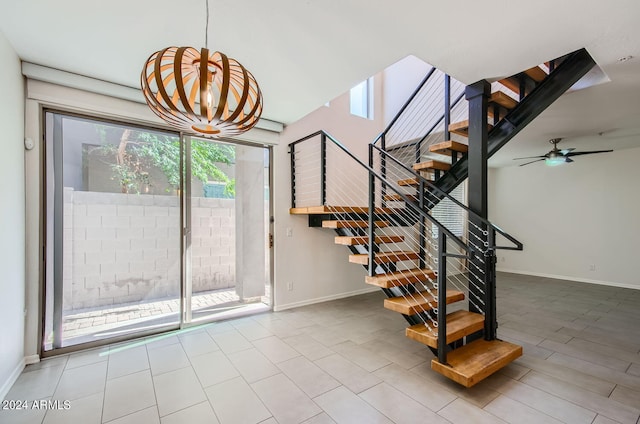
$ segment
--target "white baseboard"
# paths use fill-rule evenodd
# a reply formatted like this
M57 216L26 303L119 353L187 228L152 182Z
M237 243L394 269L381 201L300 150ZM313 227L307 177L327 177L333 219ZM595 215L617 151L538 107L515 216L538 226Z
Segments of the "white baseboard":
M19 361L19 362L14 369L7 380L0 387L0 400L4 400L9 391L24 369L25 367L25 357Z
M38 363L40 362L40 358L39 355L35 354L37 355L32 355L25 357L25 365L29 365Z
M373 292L380 290L379 288L373 287L369 287L364 289L343 293L311 299L306 300L297 302L294 302L282 305L275 305L273 309L276 312L303 306L335 300L349 297Z
M626 288L640 290L640 286L622 283L583 278L579 277L550 274L526 271L509 269L503 268L498 268L495 270L499 272L512 273L522 275L526 275L563 280L585 283L609 286L622 288Z

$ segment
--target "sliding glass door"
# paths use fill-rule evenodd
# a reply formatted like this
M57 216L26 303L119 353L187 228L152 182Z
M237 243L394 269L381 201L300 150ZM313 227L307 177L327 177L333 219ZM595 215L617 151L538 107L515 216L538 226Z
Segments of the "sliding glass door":
M269 148L185 138L177 134L53 112L45 112L45 158L46 162L45 221L46 271L44 289L44 317L43 350L47 352L78 345L94 345L169 329L226 316L239 310L268 308L270 292L269 234Z

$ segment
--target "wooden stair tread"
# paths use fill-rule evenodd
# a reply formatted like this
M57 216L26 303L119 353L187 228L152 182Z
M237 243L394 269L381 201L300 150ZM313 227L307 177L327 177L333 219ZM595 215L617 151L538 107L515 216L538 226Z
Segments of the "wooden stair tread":
M375 255L375 264L398 262L404 261L415 260L419 258L418 253L410 251L393 251L389 252L377 252ZM369 265L369 254L353 254L349 256L349 262L364 265Z
M347 213L366 214L370 211L368 207L354 206L333 206L323 205L321 206L314 206L290 208L290 214L295 215L329 214ZM394 208L384 208L376 207L375 209L376 213L392 214L396 211Z
M416 171L432 170L438 170L445 171L449 170L451 166L449 163L433 160L422 162L414 164L412 168Z
M387 194L382 197L386 201L404 201L404 199L398 194ZM409 200L413 202L417 202L418 199L416 195L405 194L405 195Z
M524 71L524 73L532 79L537 82L541 82L543 80L547 77L547 73L539 66L536 66L531 68Z
M468 137L469 120L466 120L454 123L453 123L449 125L449 130L450 132L464 137ZM490 130L494 127L491 124L487 124L488 129Z
M468 151L468 145L454 141L450 140L437 143L433 144L429 146L429 151L435 153L446 154L452 151L456 152L465 153Z
M322 222L322 227L331 229L352 228L368 228L368 221L360 220L326 220ZM391 224L387 221L375 221L376 227L381 228L387 227Z
M336 244L348 246L361 245L367 245L369 242L369 237L365 236L338 236L334 239ZM390 243L396 243L404 241L404 236L375 236L375 244Z
M507 88L512 91L517 95L519 95L520 91L520 83L518 78L514 76L510 76L510 77L505 78L498 81L498 82Z
M436 280L436 273L430 269L425 269L416 268L411 269L365 277L365 283L373 285L383 288L388 288L423 282L434 281Z
M484 316L480 314L464 310L460 310L446 315L446 343L448 344L460 339L465 336L484 329ZM405 333L407 337L434 348L437 348L438 339L437 334L433 334L423 323L406 328Z
M398 183L399 186L417 186L418 184L418 182L416 178L411 178L407 179L399 180Z
M432 360L431 367L432 369L450 379L466 387L471 387L480 381L489 376L510 363L522 355L523 351L521 346L499 340L487 341L483 339L478 339L448 353L447 358L448 364L442 364L435 359Z
M437 307L438 302L437 295L437 290L432 290L431 293L427 291L418 292L397 297L384 299L384 308L406 315L413 315L421 312L425 312ZM446 295L446 303L448 304L463 300L465 298L464 293L456 290L447 290Z
M512 109L516 107L518 103L518 101L514 99L506 93L499 91L495 91L497 92L492 93L489 102L491 103L495 103L507 109Z

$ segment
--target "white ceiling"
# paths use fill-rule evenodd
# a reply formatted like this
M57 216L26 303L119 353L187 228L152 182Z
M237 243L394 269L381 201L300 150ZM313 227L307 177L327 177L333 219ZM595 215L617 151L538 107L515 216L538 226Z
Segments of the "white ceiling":
M239 61L255 75L263 91L265 102L263 117L290 124L367 77L411 53L466 83L509 75L582 47L586 48L613 82L565 95L493 158L493 165L510 164L513 157L542 154L550 149L545 140L555 137L568 137L561 145L581 149L640 146L640 24L640 3L636 0L586 1L582 0L495 1L457 0L435 2L412 0L271 0L210 0L209 48L223 52ZM82 0L0 0L0 28L23 60L137 88L142 65L152 52L171 45L189 45L198 47L204 44L205 0L113 0L97 2ZM616 60L629 54L636 57L622 64Z

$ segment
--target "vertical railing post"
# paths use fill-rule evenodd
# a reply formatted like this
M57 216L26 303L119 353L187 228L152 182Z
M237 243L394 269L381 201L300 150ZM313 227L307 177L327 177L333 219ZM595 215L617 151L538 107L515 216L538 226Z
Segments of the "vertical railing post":
M296 190L295 183L296 185L295 168L295 144L291 144L289 152L290 156L291 183L291 208L296 208Z
M386 206L385 196L387 191L386 180L386 170L387 172L386 165L386 134L382 132L381 139L381 148L382 152L380 157L381 161L381 174L382 178L381 187L381 200L382 198L381 206L384 207Z
M321 160L320 166L321 172L321 205L325 205L327 197L326 192L326 134L322 131L321 138L321 156L320 160Z
M450 140L450 133L449 129L451 118L451 110L450 85L451 87L450 80L450 75L446 74L444 76L444 141Z
M419 224L419 268L422 269L426 268L426 230L425 217L419 216L420 221ZM424 197L425 191L425 185L424 180L420 178L418 188L418 201L420 210L424 212L425 201Z
M438 272L437 276L438 286L437 290L438 298L437 310L438 336L438 361L442 364L446 364L447 360L446 324L446 281L447 277L446 264L447 254L446 241L446 236L442 229L438 227Z
M368 206L368 232L369 242L368 244L369 248L368 275L372 277L375 273L376 266L375 261L375 252L377 248L375 241L375 177L372 171L368 170L369 178L368 195L369 199ZM373 170L373 145L369 143L369 168Z
M485 252L484 258L486 266L485 268L487 273L486 280L487 282L485 290L485 305L486 310L485 319L485 340L491 341L496 339L497 335L497 322L496 299L496 258L495 241L496 233L495 229L492 227L488 229L488 245Z

